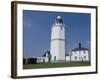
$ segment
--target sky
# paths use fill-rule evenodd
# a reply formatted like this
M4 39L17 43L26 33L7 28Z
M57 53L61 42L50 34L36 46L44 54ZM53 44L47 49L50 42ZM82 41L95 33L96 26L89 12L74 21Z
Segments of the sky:
M78 43L81 42L83 48L84 47L90 49L90 28L91 24L90 26L91 15L88 13L80 13L76 12L78 13L64 12L54 12L48 11L50 12L44 11L39 11L27 10L23 10L23 55L26 59L27 58L35 56L38 57L42 56L45 52L50 50L51 31L52 26L55 22L55 20L57 16L61 16L64 24L65 30L65 37L66 41L65 39L66 53L67 53L73 49L78 47Z

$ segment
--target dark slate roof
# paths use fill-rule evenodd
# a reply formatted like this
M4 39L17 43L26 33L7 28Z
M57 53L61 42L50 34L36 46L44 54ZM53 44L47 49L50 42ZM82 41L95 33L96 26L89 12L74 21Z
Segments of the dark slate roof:
M73 51L77 51L84 50L89 50L87 48L81 47L81 43L79 43L79 47L71 50Z
M86 48L81 48L83 47L79 48L72 49L72 51L76 51L85 50L89 50Z

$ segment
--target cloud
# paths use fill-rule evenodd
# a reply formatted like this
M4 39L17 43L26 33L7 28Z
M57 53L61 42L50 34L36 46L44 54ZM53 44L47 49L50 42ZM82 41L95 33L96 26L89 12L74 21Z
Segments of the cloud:
M30 28L32 25L32 23L30 22L25 22L23 23L24 27L26 27Z

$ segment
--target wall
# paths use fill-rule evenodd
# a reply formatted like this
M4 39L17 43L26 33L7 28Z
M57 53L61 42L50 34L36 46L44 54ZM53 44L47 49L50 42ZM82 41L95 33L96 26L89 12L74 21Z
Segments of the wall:
M10 12L11 3L10 5L11 0L0 0L0 80L15 80L10 78L11 68L10 70L11 66L11 10ZM29 78L25 80L100 80L100 70L99 68L99 73L97 74L80 75L68 76L51 77L39 78ZM75 4L79 4L94 5L99 5L100 1L100 0L30 0L33 1L38 1L42 2L42 1L54 3L60 3L69 4L67 3ZM100 37L97 39L99 39L98 42L99 40L98 45L99 45L98 48L100 45ZM100 29L98 26L98 32L100 35ZM97 63L99 63L98 66L100 69L100 62ZM99 21L100 23L100 16L98 16ZM99 60L97 61L100 61L100 58L97 59ZM100 14L100 12L99 10L98 14ZM100 55L99 53L98 56L99 57L100 57ZM99 50L98 54L99 52L100 52L100 48ZM99 27L100 25L100 24L98 25ZM99 9L100 11L100 7ZM22 80L24 80L23 78Z

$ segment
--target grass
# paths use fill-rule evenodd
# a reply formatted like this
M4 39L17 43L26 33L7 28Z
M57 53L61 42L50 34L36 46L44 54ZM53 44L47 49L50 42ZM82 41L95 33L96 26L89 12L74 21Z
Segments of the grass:
M25 64L23 65L23 69L30 69L43 68L49 68L62 67L70 67L83 66L90 66L91 65L90 62L86 61L82 62L77 61L79 62L71 62L57 63L44 63L30 64Z

